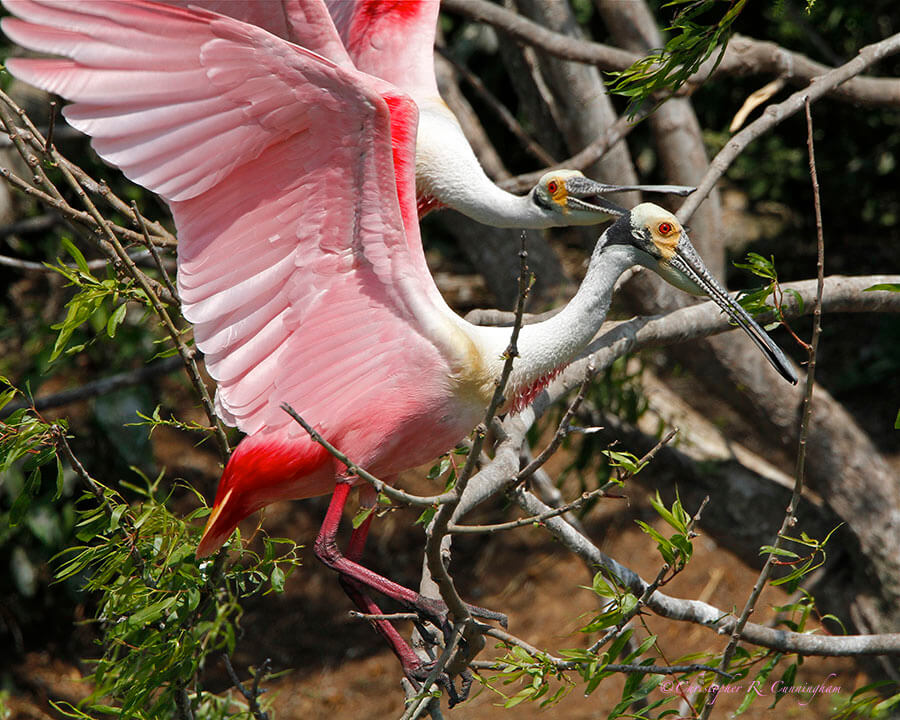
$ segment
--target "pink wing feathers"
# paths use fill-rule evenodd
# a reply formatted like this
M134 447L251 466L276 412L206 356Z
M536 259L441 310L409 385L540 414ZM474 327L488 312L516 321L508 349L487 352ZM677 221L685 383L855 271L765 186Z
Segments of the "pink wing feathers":
M416 99L438 96L433 63L434 44L440 0L325 0L344 45L356 67L362 71L391 83Z
M345 49L323 0L160 0L162 3L187 9L192 7L201 8L237 19L243 22L260 27L273 34L303 47L344 67L352 67L352 63Z
M365 75L346 69L248 24L201 11L192 12L145 2L3 0L17 17L2 21L7 36L28 48L67 55L70 59L12 59L7 65L14 75L74 101L65 111L72 124L91 135L99 155L122 168L131 179L162 195L172 207L179 235L179 288L185 316L194 323L195 338L218 385L217 404L225 419L249 433L280 427L290 421L278 406L287 401L328 434L360 405L390 407L401 394L409 412L417 400L413 381L430 372L441 376L421 383L422 387L446 383L447 365L420 318L446 310L426 268L416 221L412 162L417 112L406 96L382 97ZM396 176L391 135L405 170Z

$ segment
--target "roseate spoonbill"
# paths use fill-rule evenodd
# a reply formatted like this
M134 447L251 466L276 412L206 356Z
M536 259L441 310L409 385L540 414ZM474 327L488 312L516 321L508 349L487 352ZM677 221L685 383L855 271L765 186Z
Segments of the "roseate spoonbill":
M631 190L687 195L695 188L678 185L612 185L594 181L575 170L553 170L545 173L531 191L521 197L503 190L488 178L465 137L457 118L440 97L435 77L433 51L440 0L323 0L274 0L254 3L229 0L161 0L182 7L202 7L259 26L344 66L352 62L359 71L389 82L417 102L419 113L415 161L418 210L420 217L441 206L448 206L482 223L500 227L538 228L598 224L622 213L622 208L606 198L605 194ZM328 22L328 12L335 23Z
M501 369L509 330L471 325L453 312L440 295L426 265L418 227L413 166L417 112L415 102L388 84L374 88L372 78L233 18L136 0L126 3L103 0L3 0L13 17L1 22L7 37L28 48L63 55L65 59L10 59L7 66L15 76L75 102L63 110L72 125L92 136L95 150L134 181L161 195L169 203L178 232L178 287L185 317L194 324L195 339L217 384L216 406L222 418L247 433L227 463L197 555L205 557L219 548L243 518L270 502L334 493L315 547L318 557L340 572L354 601L367 611L377 608L362 588L370 588L435 618L442 613L440 605L359 565L368 523L353 533L346 557L338 551L335 536L352 481L341 476L341 466L279 408L286 401L333 444L385 481L452 448L481 418ZM648 202L626 212L599 237L583 283L570 303L549 321L523 327L509 389L509 409L519 409L586 345L605 318L616 279L629 266L643 264L683 290L707 294L747 332L785 378L796 383L795 373L781 351L709 274L674 215ZM422 664L390 625L382 621L377 629L388 639L410 677L421 677Z

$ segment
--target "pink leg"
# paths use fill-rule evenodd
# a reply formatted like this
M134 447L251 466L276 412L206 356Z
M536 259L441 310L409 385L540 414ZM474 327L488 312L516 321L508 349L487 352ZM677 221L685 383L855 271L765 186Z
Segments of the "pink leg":
M423 662L388 620L372 620L373 626L386 641L400 661L405 674L411 679L421 678ZM348 576L342 574L339 581L349 597L362 612L372 615L380 615L384 613L371 597L367 595L363 586ZM361 525L353 530L345 556L347 560L356 563L360 560L374 513L370 514Z
M444 631L448 631L446 606L442 601L425 597L374 572L357 563L369 528L367 521L354 534L350 542L349 557L342 554L337 546L336 537L343 510L352 485L348 480L338 479L326 515L314 544L314 552L317 558L327 566L362 586L376 591L394 600L407 608L419 613ZM472 615L483 619L496 620L506 627L507 619L505 615L476 606L467 605Z
M336 536L345 504L351 488L351 483L340 479L337 483L325 517L314 545L314 554L327 566L367 587L371 588L409 608L427 610L419 606L422 599L419 594L374 572L343 555L337 545ZM356 540L351 540L351 551L358 560L369 524L364 522L365 531L357 536Z
M366 614L382 614L380 608L368 595L366 589L373 589L426 617L447 632L448 626L446 620L447 608L442 602L428 598L383 577L359 564L360 559L372 519L372 514L352 533L346 556L342 554L337 546L336 537L341 518L352 484L346 480L338 480L324 520L314 545L314 552L321 561L339 573L341 583L351 600ZM400 661L405 675L413 681L423 680L431 666L418 657L388 620L373 621L375 628L386 640ZM443 674L438 683L447 689L451 707L467 697L472 678L467 670L462 676L461 694L457 693L450 678ZM506 617L499 613L468 605L473 615L498 620L506 627Z

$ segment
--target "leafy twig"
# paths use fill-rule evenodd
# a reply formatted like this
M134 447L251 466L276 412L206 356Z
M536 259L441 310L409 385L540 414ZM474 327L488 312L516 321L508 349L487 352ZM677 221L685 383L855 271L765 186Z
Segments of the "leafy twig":
M731 638L722 657L720 668L727 671L749 617L772 572L788 531L796 522L796 510L801 497L805 478L806 454L810 423L818 343L821 330L821 306L824 287L824 242L819 190L816 170L810 101L808 97L804 102L807 122L807 141L810 172L816 218L817 242L817 291L813 315L812 339L808 347L809 358L803 407L800 426L794 489L780 529L755 584L731 633ZM701 712L700 720L707 720L713 705L707 703Z

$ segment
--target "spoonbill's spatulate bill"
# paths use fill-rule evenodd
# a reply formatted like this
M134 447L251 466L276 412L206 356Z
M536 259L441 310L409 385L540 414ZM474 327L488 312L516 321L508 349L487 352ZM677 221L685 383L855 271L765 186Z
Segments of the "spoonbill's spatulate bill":
M316 548L319 557L346 576L351 596L366 612L376 607L365 591L371 588L432 617L440 616L439 605L357 564L368 524L354 533L347 557L338 553L334 538L349 488L338 463L282 411L281 403L289 403L332 444L385 481L452 448L480 420L500 373L509 330L474 326L455 314L442 299L426 266L418 227L414 165L418 106L387 82L375 88L371 76L233 18L136 0L126 3L103 0L3 0L13 17L2 20L5 35L24 47L65 56L61 59L10 59L7 67L15 76L73 101L63 112L71 124L91 136L95 150L134 181L161 195L169 204L178 230L178 292L210 374L217 381L216 406L221 418L247 433L227 464L198 554L214 553L244 517L272 501L334 493ZM787 380L797 379L781 352L710 276L675 216L653 204L643 204L621 215L598 239L583 283L570 303L552 319L522 328L508 395L512 411L528 400L589 343L606 315L616 278L631 265L642 264L681 288L707 293L746 330ZM394 648L411 678L421 677L423 665L385 621L378 628Z
M440 0L406 0L399 2L376 0L280 0L250 3L231 0L164 0L169 4L185 7L199 6L254 24L317 53L344 67L352 65L373 78L373 87L382 88L385 81L412 98L418 104L419 118L415 159L418 209L420 217L430 210L446 205L480 222L499 227L540 228L599 224L625 211L606 195L630 190L687 195L695 188L678 185L617 185L597 182L574 170L554 170L545 174L528 194L519 197L500 188L488 178L465 137L457 119L439 96L434 69L434 44Z

